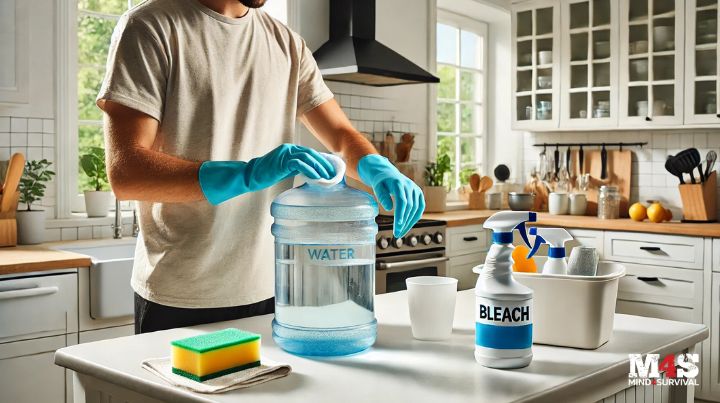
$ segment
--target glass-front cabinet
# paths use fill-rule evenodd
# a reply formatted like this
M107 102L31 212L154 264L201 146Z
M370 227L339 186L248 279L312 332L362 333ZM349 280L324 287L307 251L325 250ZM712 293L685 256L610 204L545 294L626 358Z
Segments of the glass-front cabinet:
M618 25L617 12L618 0L563 0L562 5L561 23L562 27L561 40L562 44L561 67L562 71L561 98L561 127L594 127L603 126L610 127L617 126L618 118Z
M620 127L630 126L683 125L683 103L684 13L684 2L680 0L634 0L620 2Z
M559 89L560 85L559 40L559 0L540 0L516 5L513 12L513 63L515 76L513 80L513 126L518 129L535 130L545 130L559 127Z
M719 31L718 20L719 13L718 0L686 0L686 40L687 46L685 54L685 123L690 124L720 124L720 109L718 109L718 94L720 90L720 66L718 62L718 35Z

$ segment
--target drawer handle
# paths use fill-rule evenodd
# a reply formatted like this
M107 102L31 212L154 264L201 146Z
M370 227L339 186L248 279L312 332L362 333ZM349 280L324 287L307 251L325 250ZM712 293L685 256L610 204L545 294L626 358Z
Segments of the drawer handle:
M640 249L646 251L650 252L654 252L661 251L661 249L660 247L652 246L641 246Z
M0 301L28 297L32 297L53 294L57 293L60 289L56 286L49 287L40 287L20 289L6 291L0 292Z
M476 236L470 236L462 238L464 239L462 240L470 242L474 241L477 241L478 239L478 237Z
M637 279L644 282L655 282L659 281L658 277L648 277L638 276Z

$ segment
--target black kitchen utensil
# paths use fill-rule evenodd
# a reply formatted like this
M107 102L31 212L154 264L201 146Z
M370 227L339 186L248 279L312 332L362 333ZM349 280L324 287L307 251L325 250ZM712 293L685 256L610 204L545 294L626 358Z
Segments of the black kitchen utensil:
M691 181L693 184L697 183L693 172L700 164L701 161L699 151L695 148L690 148L680 152L673 158L674 162L673 163L678 171L683 173L687 173L690 175Z
M670 173L678 178L680 182L680 184L685 184L685 182L683 176L683 172L679 171L675 164L675 157L673 156L668 156L666 160L665 167L666 170Z
M508 180L510 176L510 172L509 168L505 165L503 164L499 164L501 165L496 166L493 172L494 175L499 182L504 182Z
M716 162L717 158L717 153L713 150L709 150L706 156L706 164L705 173L704 171L705 178L708 178L713 170L715 162Z
M607 172L607 161L608 157L606 148L604 143L602 144L601 155L601 179L606 179L608 175Z
M572 176L571 157L571 150L569 146L566 151L565 160L566 163L565 166L568 173L569 178L570 177Z
M583 175L584 173L584 152L583 147L584 146L580 145L578 154L578 158L580 175Z
M555 164L554 176L555 180L557 180L559 175L560 165L560 156L559 147L557 144L554 153L554 166Z

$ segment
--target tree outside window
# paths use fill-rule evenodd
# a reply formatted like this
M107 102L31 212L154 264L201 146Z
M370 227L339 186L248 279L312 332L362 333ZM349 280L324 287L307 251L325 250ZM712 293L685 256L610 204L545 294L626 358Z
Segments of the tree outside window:
M448 155L451 161L452 169L448 179L449 189L456 189L469 182L469 177L482 166L485 125L484 109L485 93L484 56L485 36L482 30L474 31L449 22L437 24L437 73L440 79L437 89L437 156Z

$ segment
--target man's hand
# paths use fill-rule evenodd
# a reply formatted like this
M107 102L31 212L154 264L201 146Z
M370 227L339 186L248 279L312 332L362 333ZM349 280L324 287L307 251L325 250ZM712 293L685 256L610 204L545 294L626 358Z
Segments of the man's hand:
M209 202L216 205L244 193L256 191L269 187L283 180L301 173L311 179L331 179L335 174L335 170L332 164L324 157L313 149L291 144L283 144L265 155L246 162L240 161L207 161L202 164L199 171L199 179L202 190Z
M372 153L360 159L357 170L362 181L372 188L384 209L390 210L394 207L394 226L393 235L397 238L404 236L421 217L425 208L425 203L422 191L416 184L400 172L384 157Z

